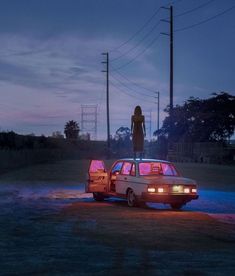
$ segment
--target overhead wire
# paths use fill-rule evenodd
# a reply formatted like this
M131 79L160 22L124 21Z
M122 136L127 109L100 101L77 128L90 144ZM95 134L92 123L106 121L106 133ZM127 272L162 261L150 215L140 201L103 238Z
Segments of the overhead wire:
M235 5L233 5L233 6L217 14L206 19L194 24L181 28L175 30L174 32L178 32L190 29L195 27L206 23L218 17L227 13L233 9L235 8Z
M129 42L146 28L157 14L158 14L162 7L159 7L147 21L143 24L141 28L134 33L130 38L121 44L117 47L109 51L110 52L117 50L125 45ZM115 61L125 56L131 52L135 49L152 33L156 27L160 24L161 20L159 20L151 29L139 42L139 43L128 50L124 53L117 57L111 60L111 61ZM124 67L125 67L131 63L137 58L141 55L147 50L145 49L139 53L136 54L133 59L130 60L124 64L114 69L114 70L118 70L123 68ZM183 1L181 0L174 0L176 1L171 1L166 5L172 5L178 2ZM160 37L156 37L150 44L148 44L147 48L148 48ZM209 0L211 1L213 0Z
M136 36L140 33L142 32L142 31L152 20L159 12L161 9L161 7L159 7L147 21L143 24L141 28L137 31L127 40L121 44L117 47L113 48L115 49L110 50L110 52L115 51L120 48L127 44L129 42Z
M159 7L141 27L128 39L122 43L118 46L110 50L109 52L117 51L117 50L125 45L132 40L140 33L144 30L145 27L149 25L149 24L153 19L160 11L162 7ZM166 3L166 6L172 5L178 2L180 2L183 0L176 0L174 1L169 1L167 5Z
M174 18L180 17L191 13L196 11L206 6L215 1L216 0L210 0L194 8L181 13L175 15Z
M148 97L155 98L155 96L146 94L147 93L142 93L142 92L135 90L131 88L127 85L121 81L119 81L121 80L111 74L112 79L113 78L120 83L120 84L128 89L129 89L129 90L144 96L144 97Z
M127 81L133 85L137 87L145 90L151 92L155 93L156 91L145 87L141 85L134 82L128 78L119 71L115 71L116 75L117 74ZM111 68L113 68L112 66L111 64Z
M143 99L140 99L139 97L139 99L135 96L134 95L122 90L122 89L119 88L116 84L111 81L109 82L118 90L122 93L127 95L137 100L139 100L143 101ZM151 101L145 99L145 102L151 103L155 103Z
M111 59L111 61L115 61L125 56L131 52L139 46L157 27L161 22L161 20L159 20L150 30L139 42L127 51L125 52L121 55L113 59Z
M158 36L153 39L143 50L136 55L130 60L120 66L115 68L114 66L114 69L113 71L117 71L125 67L131 63L135 60L145 52L159 39L161 34L159 32Z

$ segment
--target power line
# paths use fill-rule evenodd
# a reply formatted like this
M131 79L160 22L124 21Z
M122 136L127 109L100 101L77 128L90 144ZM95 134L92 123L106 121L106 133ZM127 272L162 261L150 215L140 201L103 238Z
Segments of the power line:
M160 19L150 30L139 42L140 43L138 43L127 51L121 55L113 59L111 59L111 61L115 61L123 57L124 56L125 56L131 52L139 46L157 27L161 22Z
M111 77L115 79L117 81L123 86L130 90L130 91L134 91L132 92L138 93L144 96L144 97L148 97L155 98L155 96L148 95L139 91L137 91L131 88L127 85L121 81L117 78L115 77L111 74Z
M136 55L132 58L134 59L132 59L120 66L116 68L114 66L114 70L112 71L117 71L125 67L131 63L140 56L147 50L159 39L161 34L158 34L158 36L154 38L151 42L151 43L148 44L147 47L140 52Z
M117 47L111 50L110 52L116 51L118 49L122 47L130 41L144 29L152 20L159 12L161 9L162 8L158 8L150 18L143 24L141 28L137 31L127 40L121 44Z
M122 43L118 46L110 50L109 52L117 51L117 50L125 45L132 40L140 33L144 30L145 27L149 25L149 24L158 13L160 12L161 8L160 6L150 17L142 26L142 27L139 28L131 37ZM173 5L178 2L180 2L183 0L174 0L176 1L171 1L166 4L166 6Z
M196 27L196 26L201 25L218 17L225 14L226 13L227 13L233 9L235 8L235 5L233 5L233 6L213 16L199 22L185 27L177 29L174 31L177 32L184 31L185 30Z
M144 89L144 90L155 93L155 90L152 90L145 87L134 82L128 78L119 71L115 71L116 75L117 74L130 83L138 88ZM112 64L111 67L112 68L113 68Z
M115 84L111 81L109 82L118 90L122 93L127 95L135 99L135 100L139 100L143 101L143 99L140 99L139 97L139 99L135 96L134 95L122 90L123 89L121 89ZM144 102L153 103L155 102L151 101L145 99Z
M174 16L174 18L183 16L198 10L206 6L215 1L216 0L210 0L206 2L205 3L198 6L194 8L181 13Z

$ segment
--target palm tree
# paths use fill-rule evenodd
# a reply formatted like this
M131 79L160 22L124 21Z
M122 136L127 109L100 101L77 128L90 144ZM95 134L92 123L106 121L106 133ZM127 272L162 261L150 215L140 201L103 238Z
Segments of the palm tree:
M80 129L78 123L75 121L71 120L69 121L65 124L64 133L66 137L66 139L78 139L78 137Z

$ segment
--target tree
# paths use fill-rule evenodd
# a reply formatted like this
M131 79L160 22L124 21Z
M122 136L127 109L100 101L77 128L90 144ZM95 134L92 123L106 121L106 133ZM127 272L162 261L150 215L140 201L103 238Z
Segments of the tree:
M211 98L206 99L202 99L191 97L181 106L179 105L173 108L172 117L167 116L163 122L163 126L159 131L155 131L154 135L166 136L171 137L172 142L197 142L220 141L224 141L233 135L235 124L235 97L225 92L213 93ZM169 107L165 110L169 113Z
M116 132L115 136L116 140L120 140L120 139L124 141L129 140L130 140L130 135L131 133L130 128L126 127L122 127L124 126L120 127L120 128L116 130Z
M56 131L52 132L52 137L51 135L52 138L63 139L64 137L64 135L60 132L62 131Z
M71 120L69 121L65 124L64 133L66 137L66 139L78 139L78 137L80 129L78 123L75 121Z
M132 152L132 148L131 144L130 133L131 133L129 128L127 127L121 126L121 127L117 129L115 134L114 139L111 140L111 145L113 153L114 153L119 157L129 156Z

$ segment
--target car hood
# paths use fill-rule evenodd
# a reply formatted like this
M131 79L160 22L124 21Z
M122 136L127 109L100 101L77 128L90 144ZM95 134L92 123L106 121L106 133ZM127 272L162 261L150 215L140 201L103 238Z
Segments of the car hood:
M182 185L192 185L192 184L196 185L196 181L189 178L180 177L174 176L144 176L144 179L150 184L159 184Z

